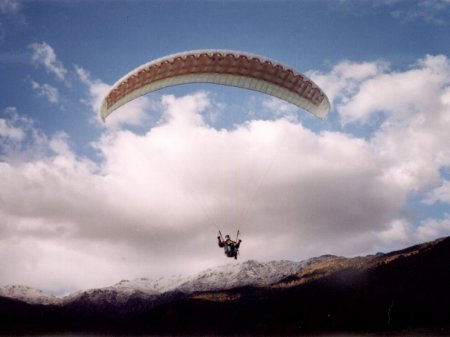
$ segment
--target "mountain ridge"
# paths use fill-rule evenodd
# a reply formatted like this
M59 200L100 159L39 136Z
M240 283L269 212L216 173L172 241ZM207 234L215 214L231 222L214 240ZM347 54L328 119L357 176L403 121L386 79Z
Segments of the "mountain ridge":
M273 261L265 263L250 260L236 265L208 269L189 278L173 278L170 285L160 279L157 284L147 279L124 280L110 287L85 291L57 304L27 303L20 299L13 299L0 296L0 332L19 332L25 321L26 331L42 331L138 333L165 335L191 334L214 335L283 335L316 332L355 331L360 332L411 329L431 329L450 334L450 263L450 236L392 252L351 258L329 255L298 262L286 261Z
M297 262L285 260L262 262L250 260L235 264L229 264L207 269L196 274L185 276L175 275L153 279L147 278L139 278L132 280L122 280L114 285L77 291L62 297L53 296L41 290L26 286L16 285L9 285L0 287L0 296L23 301L29 304L62 305L81 299L89 299L94 302L104 300L108 301L108 295L112 295L118 302L126 302L128 298L138 295L144 298L149 298L169 292L178 291L185 293L191 293L201 291L226 290L235 287L250 285L262 286L268 285L297 272L307 266L329 258L330 254Z

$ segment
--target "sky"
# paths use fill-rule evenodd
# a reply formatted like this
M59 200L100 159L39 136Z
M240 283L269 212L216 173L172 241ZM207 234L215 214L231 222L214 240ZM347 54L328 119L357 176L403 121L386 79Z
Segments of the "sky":
M14 284L30 286L58 295L89 288L109 286L123 279L156 278L178 274L189 275L217 266L248 260L302 260L328 253L348 257L393 251L450 234L450 0L234 1L202 0L168 1L32 1L0 0L0 286ZM167 88L136 99L113 113L104 124L99 117L100 102L114 83L131 70L154 59L182 51L214 48L244 51L274 59L310 77L324 90L331 102L331 113L324 121L290 104L258 92L209 84L186 85ZM234 237L239 228L243 240L238 261L227 259L217 245L218 229Z

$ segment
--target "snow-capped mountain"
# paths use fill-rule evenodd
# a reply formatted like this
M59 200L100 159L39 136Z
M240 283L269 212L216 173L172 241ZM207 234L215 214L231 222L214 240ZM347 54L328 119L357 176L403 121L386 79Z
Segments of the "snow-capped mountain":
M155 279L145 278L140 278L133 280L123 280L116 284L108 287L80 291L61 298L49 295L40 290L19 286L10 286L0 287L0 296L12 298L33 304L59 304L80 301L88 301L92 303L124 303L132 298L149 299L175 290L187 294L200 291L224 290L244 286L265 286L276 282L290 275L296 274L302 269L312 264L328 259L328 255L299 262L285 261L258 262L251 260L235 264L229 264L214 268L211 268L194 275L188 276L175 275L170 277L163 277Z
M19 300L31 304L42 304L47 305L52 304L56 305L61 303L63 299L48 294L40 290L32 288L26 286L16 285L7 285L9 286L0 287L0 296Z
M115 285L107 287L77 292L67 296L62 299L64 303L68 303L81 300L93 303L125 303L131 298L136 297L146 299L161 294L146 287L140 286L138 281L132 282L124 280Z
M103 302L112 303L124 303L131 298L135 297L144 298L149 298L173 291L177 291L187 294L203 291L225 290L238 287L249 286L266 286L277 282L286 277L297 273L312 264L320 262L331 258L331 256L323 256L299 262L287 261L281 261L259 262L251 260L235 264L230 264L208 269L197 274L189 276L183 276L177 275L169 277L164 277L156 279L140 278L133 280L123 280L113 286L97 289L83 291L70 295L64 298L64 302L72 302L78 300L82 300L97 303Z
M301 262L283 261L272 261L263 263L251 260L238 264L230 264L219 267L208 269L194 276L190 279L178 286L178 290L188 293L199 291L224 290L244 286L265 286L276 282L290 275L298 273L302 269L311 264L322 260L324 258L315 258Z
M310 332L355 331L354 335L360 333L362 328L378 332L413 331L436 331L438 335L449 335L448 313L450 309L450 295L447 288L450 283L450 237L387 253L347 258L328 255L300 262L276 261L264 263L249 261L209 269L188 277L174 276L169 278L124 280L109 287L84 291L62 298L59 305L27 305L17 299L30 303L49 303L53 297L27 287L12 286L0 288L0 335L13 335L33 332L37 334L85 333L114 335L125 332L138 335L258 335L303 335Z

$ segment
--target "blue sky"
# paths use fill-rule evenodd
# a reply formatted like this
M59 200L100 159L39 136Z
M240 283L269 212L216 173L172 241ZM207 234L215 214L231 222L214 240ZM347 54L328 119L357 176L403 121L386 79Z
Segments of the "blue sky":
M215 245L216 229L233 232L240 226L244 241L240 258L263 260L282 259L299 260L327 253L352 256L396 249L450 234L450 80L450 0L286 1L28 1L0 0L0 253L0 285L23 283L59 294L73 290L110 285L124 278L147 277L192 273L228 262ZM102 123L97 115L100 101L114 82L139 65L165 55L190 50L215 48L245 51L269 57L308 75L324 89L333 104L328 120L320 120L288 104L259 93L233 88L199 84L168 88L133 101Z

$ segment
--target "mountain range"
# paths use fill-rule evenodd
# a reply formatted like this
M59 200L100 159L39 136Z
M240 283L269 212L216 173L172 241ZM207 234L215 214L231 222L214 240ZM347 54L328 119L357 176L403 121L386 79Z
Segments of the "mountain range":
M425 243L394 252L349 258L331 255L326 255L298 262L284 261L259 262L252 260L209 269L189 277L175 276L169 278L124 280L109 287L81 291L62 297L56 297L32 288L16 285L0 287L0 333L16 334L29 333L80 332L174 335L231 335L245 334L250 335L298 335L304 333L406 331L430 331L444 335L450 335L450 237Z
M0 287L0 297L15 299L30 304L55 305L64 305L82 300L97 303L113 302L124 303L133 297L150 298L174 291L190 294L197 292L224 290L246 286L268 286L286 277L297 273L301 270L314 264L334 257L329 255L298 262L288 261L274 261L262 263L253 260L249 260L242 263L231 264L209 269L191 276L183 276L177 275L154 279L142 278L131 280L123 280L113 286L76 292L63 297L57 297L46 293L40 290L20 285L11 285Z

